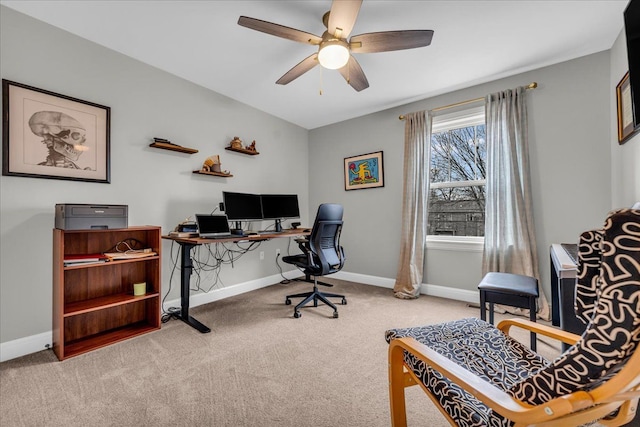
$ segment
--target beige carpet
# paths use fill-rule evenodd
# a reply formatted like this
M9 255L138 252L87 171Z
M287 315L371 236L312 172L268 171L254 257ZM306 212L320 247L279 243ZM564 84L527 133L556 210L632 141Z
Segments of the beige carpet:
M309 290L311 285L299 282L280 284L192 309L191 314L213 330L203 335L176 319L164 324L161 330L61 362L48 350L5 362L0 365L0 426L154 426L177 425L200 426L348 426L372 427L389 425L387 377L387 346L383 335L387 328L414 326L478 315L478 310L459 302L424 296L416 300L394 299L391 290L332 279L336 285L331 292L346 294L348 305L339 307L340 318L332 319L332 310L325 306L303 309L301 318L294 320L292 306L284 305L284 295ZM407 391L409 425L435 427L448 425L423 393L415 386ZM558 355L559 347L539 340L538 351L548 357ZM528 334L518 337L528 344Z

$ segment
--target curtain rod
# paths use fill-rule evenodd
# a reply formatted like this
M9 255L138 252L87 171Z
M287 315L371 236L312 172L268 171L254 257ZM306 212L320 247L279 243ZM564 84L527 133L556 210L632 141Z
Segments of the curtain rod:
M484 97L479 97L481 98L477 98L456 103L432 109L433 112L452 108L468 104L481 101L485 99ZM533 82L526 86L526 90L534 89L538 86L537 82ZM398 120L404 120L406 116L400 115Z

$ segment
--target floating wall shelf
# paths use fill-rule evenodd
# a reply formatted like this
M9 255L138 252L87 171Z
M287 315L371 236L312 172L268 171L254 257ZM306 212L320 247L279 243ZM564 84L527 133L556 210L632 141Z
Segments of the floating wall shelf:
M257 155L260 153L259 152L252 150L245 149L243 148L239 148L225 147L225 150L227 150L241 153L249 155Z
M229 173L217 172L211 172L199 170L194 170L193 173L198 174L208 175L212 176L223 177L227 178L228 177L233 177L233 175Z
M198 152L198 150L190 148L180 146L175 144L158 142L154 142L149 145L151 147L163 149L180 152L184 153L193 154Z

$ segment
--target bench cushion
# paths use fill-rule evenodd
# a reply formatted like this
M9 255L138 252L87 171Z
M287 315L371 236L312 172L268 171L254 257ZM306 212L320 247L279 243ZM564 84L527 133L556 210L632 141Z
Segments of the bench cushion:
M509 273L495 272L488 272L477 287L481 290L488 291L527 296L532 296L539 297L538 290L537 280L533 277Z

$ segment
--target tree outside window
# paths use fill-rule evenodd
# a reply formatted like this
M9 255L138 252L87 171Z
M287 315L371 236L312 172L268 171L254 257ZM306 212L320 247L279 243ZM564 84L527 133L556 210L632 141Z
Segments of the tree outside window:
M434 119L431 143L430 179L428 235L471 236L484 236L485 193L486 173L486 129L484 121L484 111L476 109L474 114L467 114L461 121L459 112L455 118Z

